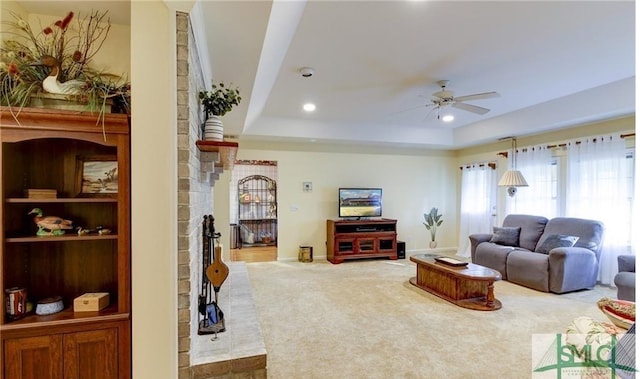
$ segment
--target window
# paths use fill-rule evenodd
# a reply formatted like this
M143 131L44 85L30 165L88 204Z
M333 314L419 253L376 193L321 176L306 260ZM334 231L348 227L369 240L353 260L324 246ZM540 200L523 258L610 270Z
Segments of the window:
M518 156L520 164L519 168L530 185L520 189L515 197L507 200L507 213L524 213L540 215L550 218L558 216L575 217L599 220L605 224L606 234L601 256L599 280L604 284L611 284L617 269L617 255L632 252L632 212L634 181L634 154L626 146L624 139L616 136L600 136L566 144L566 148L557 150L553 153L544 153L545 148L541 148L538 154L533 153L538 147L528 148Z

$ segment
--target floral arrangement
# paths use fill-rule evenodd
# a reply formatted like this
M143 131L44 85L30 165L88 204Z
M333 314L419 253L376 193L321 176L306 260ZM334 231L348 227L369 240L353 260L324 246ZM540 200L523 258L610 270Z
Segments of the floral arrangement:
M218 116L222 116L231 110L234 105L238 106L241 100L239 89L235 88L226 87L222 81L218 85L212 84L212 91L200 91L199 97L204 108L206 117L207 118L211 115Z
M103 112L107 99L111 99L113 112L130 113L130 83L120 76L104 73L91 67L91 62L102 46L112 26L104 13L94 11L88 16L81 18L70 12L63 18L38 30L32 29L28 22L15 13L11 13L13 20L3 22L3 33L11 35L12 39L5 40L0 48L0 105L21 107L28 106L32 96L39 96L43 93L42 82L50 73L50 68L37 64L42 56L51 56L61 64L57 80L62 83L72 80L81 84L78 89L80 94L76 100L87 104L88 109Z

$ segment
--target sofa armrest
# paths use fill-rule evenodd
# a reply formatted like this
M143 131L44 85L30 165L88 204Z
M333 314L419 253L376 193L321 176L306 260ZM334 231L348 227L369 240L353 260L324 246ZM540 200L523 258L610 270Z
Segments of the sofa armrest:
M617 257L618 267L618 272L635 272L635 255L620 255Z
M471 245L470 247L471 255L471 261L475 263L475 255L476 249L479 244L483 242L489 242L493 236L493 234L485 233L479 233L477 234L473 234L469 236L470 241Z
M579 247L560 247L552 249L549 253L549 291L556 293L563 293L588 288L593 288L596 283L598 267L598 262L595 253L590 249Z

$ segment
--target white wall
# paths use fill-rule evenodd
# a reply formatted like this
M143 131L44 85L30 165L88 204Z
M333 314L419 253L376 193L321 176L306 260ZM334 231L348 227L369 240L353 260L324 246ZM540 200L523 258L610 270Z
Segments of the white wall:
M278 162L278 218L279 226L278 259L283 260L297 259L298 245L309 244L314 247L314 257L325 257L326 219L337 217L337 189L342 186L383 187L383 217L398 219L398 239L406 241L409 253L423 251L428 248L429 234L422 224L422 214L432 207L437 207L443 215L444 222L437 234L438 248L457 250L459 227L460 166L469 163L489 161L497 161L497 178L501 177L508 164L505 158L498 156L498 152L510 150L510 140L451 152L439 151L410 151L403 149L352 148L355 152L349 154L349 148L337 146L320 146L313 144L264 143L240 140L237 159L254 160L272 160ZM589 135L634 132L635 117L627 117L609 121L589 124L568 129L518 139L519 146L546 143L551 144ZM216 219L224 220L228 217L229 199L227 195L230 176L225 174L217 184L214 210ZM501 221L505 195L504 189L499 189L498 212ZM313 192L302 191L302 182L313 182Z
M224 261L230 261L230 216L229 209L230 195L229 186L231 175L231 170L226 170L221 173L214 185L213 192L214 205L213 203L213 213L215 220L215 229L222 234L221 242Z
M132 329L133 349L132 359L134 379L163 378L177 378L177 319L177 203L177 154L176 97L175 12L171 12L163 2L131 1L131 12L132 124L131 139L132 151L132 289L133 325Z
M429 234L423 225L423 214L436 206L443 215L444 222L437 235L439 248L455 247L457 243L456 226L457 221L456 192L458 174L453 153L432 151L405 155L400 149L397 154L377 153L374 147L369 152L349 153L342 149L328 146L327 151L305 151L316 148L302 144L290 145L263 144L240 141L237 159L278 161L278 260L297 259L299 245L313 245L315 257L325 257L326 219L337 218L338 199L337 194L338 187L381 187L383 191L383 217L398 219L398 239L407 242L407 250L424 250L428 247ZM228 212L229 203L224 204L217 191L229 185L228 178L226 184L216 183L215 219ZM313 182L313 192L303 192L303 182Z

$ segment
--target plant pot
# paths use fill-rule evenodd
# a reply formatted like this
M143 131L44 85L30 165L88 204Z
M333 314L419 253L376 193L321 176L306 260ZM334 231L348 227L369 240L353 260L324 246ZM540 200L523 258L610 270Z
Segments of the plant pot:
M433 249L437 247L437 241L430 241L429 243L429 247Z
M56 94L41 93L36 95L32 95L30 100L29 107L38 108L42 108L77 111L85 112L91 110L86 102L83 102L79 96ZM112 103L114 102L110 99L107 99L104 105L104 113L111 113ZM100 111L103 104L99 104L98 107L100 107L94 111Z
M203 139L210 141L223 141L223 124L220 116L210 116L205 122Z

